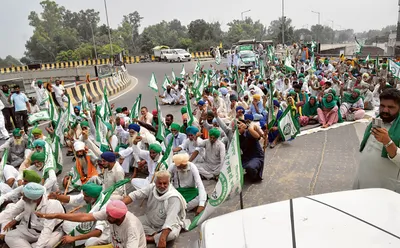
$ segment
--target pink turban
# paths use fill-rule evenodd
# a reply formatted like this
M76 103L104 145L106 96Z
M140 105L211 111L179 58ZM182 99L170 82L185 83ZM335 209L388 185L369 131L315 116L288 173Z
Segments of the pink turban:
M187 120L188 118L188 114L186 113L182 115L182 118L183 120Z
M107 214L111 216L112 218L119 219L125 216L128 210L127 207L122 201L118 200L111 200L107 205L106 210Z
M185 164L185 166L188 162L190 157L189 156L187 153L180 153L173 156L173 161L177 167L178 166Z

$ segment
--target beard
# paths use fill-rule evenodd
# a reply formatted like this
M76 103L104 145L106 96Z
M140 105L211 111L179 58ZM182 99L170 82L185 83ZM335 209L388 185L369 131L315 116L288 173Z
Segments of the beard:
M78 158L77 158L81 166L81 168L86 168L87 166L87 162L85 157L84 156L80 157L78 155Z
M129 146L132 146L134 142L137 137L137 133L136 132L133 136L129 136L128 141Z
M28 213L32 213L36 210L37 204L35 203L29 203L25 202L25 211Z
M380 117L384 123L390 123L396 119L397 117L398 119L399 114L400 113L398 113L394 115L390 115L390 113L384 112L380 112Z
M14 139L15 144L19 146L20 145L22 145L23 139L21 138L17 139Z
M156 187L156 191L161 195L165 194L168 190L169 188L164 189L166 190L161 190Z

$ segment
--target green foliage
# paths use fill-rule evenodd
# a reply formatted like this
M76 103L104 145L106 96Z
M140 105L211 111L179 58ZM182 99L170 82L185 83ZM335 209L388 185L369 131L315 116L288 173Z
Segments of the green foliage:
M23 64L15 58L9 55L4 59L1 59L0 57L0 67L6 67L19 66Z
M62 51L59 53L58 54L56 60L58 62L76 61L79 60L79 57L76 52L72 50L67 50L69 51Z
M282 27L283 19L279 18L278 20L275 20L271 22L267 32L268 32L269 39L270 38L276 43L282 44ZM295 41L294 32L294 28L292 25L292 20L289 18L284 17L284 39L285 44L290 44L294 42Z
M102 56L104 57L109 57L111 53L110 44L106 44L98 49L98 54L104 55ZM112 45L113 54L117 54L123 51L123 47L122 49L119 45L113 44Z

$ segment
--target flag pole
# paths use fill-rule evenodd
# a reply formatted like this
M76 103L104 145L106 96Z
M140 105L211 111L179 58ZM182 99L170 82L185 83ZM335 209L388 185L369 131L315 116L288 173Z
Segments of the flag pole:
M243 199L242 190L239 195L240 199L240 208L243 209L244 209L243 203Z

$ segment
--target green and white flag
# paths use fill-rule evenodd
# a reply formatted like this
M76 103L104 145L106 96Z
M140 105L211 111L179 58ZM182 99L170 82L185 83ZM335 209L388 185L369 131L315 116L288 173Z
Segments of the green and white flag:
M165 131L163 122L163 118L161 110L161 108L158 102L158 98L156 96L155 98L156 104L158 116L158 129L157 131L156 138L160 143L164 141L165 137Z
M59 115L59 118L57 122L57 126L55 130L55 135L59 137L61 139L59 140L64 140L64 130L68 128L69 124L70 115L70 111L67 109Z
M167 86L170 85L170 82L166 74L165 75L164 81L162 87L164 91L167 90Z
M30 130L29 129L28 139L28 143L27 147L30 149L34 149L33 144L33 137L32 130L38 127L38 123L36 123L34 127ZM48 136L47 138L49 138Z
M187 106L188 118L188 126L192 126L192 124L194 120L193 114L192 111L190 99L188 91L186 91L186 102Z
M186 74L185 67L186 66L182 65L182 69L180 74L183 79Z
M196 88L195 93L196 101L199 101L201 99L204 89L204 82L206 77L203 76L199 81L198 87Z
M269 85L268 94L268 102L269 100L268 107L268 129L270 129L274 126L276 119L274 113L273 92L274 94L275 83L272 83ZM275 82L278 80L276 78L276 80Z
M56 166L56 161L54 157L53 151L50 144L47 142L46 142L44 150L45 150L45 160L43 170L43 179L46 180L49 176L49 171L52 170L57 174L58 170Z
M49 114L48 110L42 110L33 114L30 114L28 118L28 123L31 125L36 123L40 121L46 121L51 119Z
M356 37L355 38L355 53L356 55L361 54L361 53L363 46L364 45L361 45L358 41Z
M369 53L365 60L366 63L368 63L370 59L370 55Z
M198 74L200 72L201 68L200 61L197 61L194 71L195 74Z
M284 63L286 71L287 72L294 72L297 70L292 66L291 61L290 55L288 55L285 59L285 63Z
M72 101L70 101L70 97L68 96L67 95L68 99L68 106L67 110L70 112L69 119L70 122L74 122L78 121L76 120L76 116L74 111L74 107L72 103Z
M242 83L244 79L243 74L239 77L238 71L235 71L236 81L237 90L238 96L242 96L244 93L243 83Z
M4 176L3 178L4 172L4 168L7 163L8 159L8 148L6 148L3 153L3 155L1 159L0 166L0 182L3 183L4 183Z
M265 72L264 61L263 59L259 59L259 67L260 75L261 79L264 79L265 77Z
M55 159L56 167L56 173L57 175L61 173L63 168L63 158L60 141L59 137L56 136L54 139L52 146L53 155Z
M216 48L215 61L216 64L219 65L220 65L222 58L221 60L221 56L219 48Z
M174 152L173 154L172 149L174 141L174 137L172 134L171 138L172 137L166 148L166 149L160 161L161 164L159 168L161 168L158 170L168 170L169 165L171 165L173 161L172 159Z
M315 41L312 41L311 44L311 52L314 54L316 50L317 44Z
M50 116L51 120L57 122L59 118L59 113L57 108L54 102L52 97L50 95L49 100L49 108Z
M273 61L274 57L274 52L275 54L273 46L269 45L267 48L267 55L270 61Z
M89 205L87 207L86 212L88 213L92 213L100 211L109 201L112 194L117 188L122 187L132 179L128 178L124 179L117 182L113 185L103 191L99 196L93 206ZM90 232L94 229L96 225L96 221L90 221L88 222L84 222L78 223L78 225L68 234L74 237L86 234ZM87 240L79 240L74 243L76 247L84 245Z
M109 130L107 126L111 124L101 118L101 116L97 115L96 120L96 140L100 146L100 150L103 152L108 151L110 150L110 146L108 141L107 139L107 135Z
M155 72L153 72L148 86L157 93L158 93L158 87L156 77L154 73Z
M204 210L204 211L194 218L191 224L188 229L191 230L203 222L219 207L228 199L232 199L233 195L238 195L242 191L243 183L243 170L241 162L241 153L239 141L239 135L237 127L235 127L235 131L224 159L224 163L220 172L218 181L213 192L212 193Z
M310 71L308 72L312 71L316 71L316 67L314 54L312 54L310 68L306 71Z
M283 140L283 141L287 141L291 139L294 139L300 132L300 126L297 120L293 118L289 108L287 108L282 115L278 121L278 129L280 133Z
M91 111L88 99L87 98L86 92L84 88L82 88L82 94L81 109L82 111L86 110L90 118L91 114Z
M176 81L176 77L173 69L172 70L172 80L175 81Z
M388 59L389 63L389 69L394 77L398 79L400 79L400 66L393 61L394 60Z
M141 100L142 96L143 95L139 94L134 103L130 112L130 120L135 119L133 118L138 118L139 116L140 108L141 104Z

